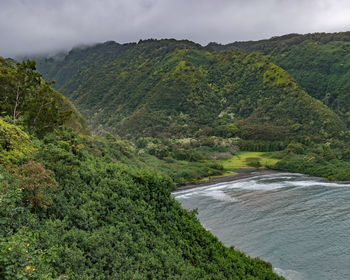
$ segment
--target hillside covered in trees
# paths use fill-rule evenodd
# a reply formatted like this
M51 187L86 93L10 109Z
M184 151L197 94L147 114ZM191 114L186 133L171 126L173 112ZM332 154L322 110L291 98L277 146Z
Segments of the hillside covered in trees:
M62 96L42 80L32 61L15 64L10 61L1 60L0 84L1 88L0 153L0 279L283 279L272 272L271 265L261 260L251 258L233 248L227 248L200 225L194 213L183 209L170 194L173 185L170 179L151 169L141 168L144 164L134 151L132 144L108 135L104 139L78 133L85 123L74 117L79 115Z
M318 141L334 137L338 138L345 135L346 131L344 122L321 102L309 96L289 74L263 56L255 53L247 53L236 50L214 51L210 52L199 45L188 41L164 40L148 40L133 44L120 44L113 42L108 42L84 49L75 49L62 59L58 60L50 59L39 62L39 69L43 72L46 79L54 79L58 83L54 86L78 106L94 131L105 130L126 137L148 136L159 137L181 137L218 136L229 137L236 136L247 140L286 141L310 137Z
M237 42L225 45L211 43L205 47L189 41L163 40L149 40L126 44L108 42L85 48L76 48L60 58L39 59L39 68L47 79L57 80L56 87L81 109L94 133L110 132L140 143L140 137L153 137L152 143L158 142L154 154L168 154L175 146L163 143L185 139L199 143L212 137L230 140L237 147L229 150L271 151L279 161L273 168L325 177L332 180L350 180L349 148L348 72L347 57L350 34L342 33L291 34L260 41Z
M51 88L52 82L45 82L36 70L35 62L31 61L24 61L16 65L12 60L6 60L0 57L0 116L11 119L14 124L18 122L39 134L43 134L50 131L59 126L65 124L85 134L89 133L85 119L80 114L75 108L70 101L61 94Z
M340 116L346 123L348 127L350 123L349 110L350 112L350 66L349 54L350 52L350 32L342 32L338 33L318 33L302 35L298 34L291 34L260 41L238 42L226 45L210 44L208 48L214 50L218 50L237 49L250 52L256 51L268 56L272 62L276 64L291 74L301 87L311 96L320 100Z
M0 57L0 279L277 279L283 279L272 272L272 266L264 261L249 257L233 248L227 248L200 225L195 213L184 210L169 194L178 185L225 173L223 167L215 160L232 157L238 150L267 151L277 162L271 168L326 177L332 180L350 180L348 68L349 33L290 35L254 42L239 42L227 45L211 44L205 47L189 41L163 40L149 40L126 44L108 42L85 48L75 48L65 56L38 60L39 74L33 61L18 63ZM82 111L92 132L101 136L91 136L84 119L71 103Z

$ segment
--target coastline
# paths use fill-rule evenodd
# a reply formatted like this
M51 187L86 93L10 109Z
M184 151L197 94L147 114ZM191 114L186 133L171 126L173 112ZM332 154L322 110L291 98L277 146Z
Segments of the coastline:
M233 170L238 172L238 173L230 175L221 176L212 178L207 181L203 182L199 182L195 184L191 183L181 186L173 190L172 193L174 193L178 191L181 191L210 185L225 182L229 182L244 179L253 177L261 175L266 175L280 173L282 172L269 169L249 169L245 168L243 169Z
M219 183L228 182L249 178L262 175L266 175L273 174L282 173L285 171L275 170L264 168L257 169L253 168L243 168L241 169L231 170L237 172L236 174L222 176L214 177L206 181L200 181L197 183L190 183L180 186L170 192L174 193L180 191L201 187L207 186ZM341 184L350 184L350 181L331 181L326 178L322 177L318 177L320 181ZM308 175L311 176L313 175Z

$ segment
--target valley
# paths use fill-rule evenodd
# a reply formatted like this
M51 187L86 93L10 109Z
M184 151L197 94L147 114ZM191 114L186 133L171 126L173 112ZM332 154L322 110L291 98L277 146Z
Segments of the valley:
M0 58L0 243L0 279L278 279L297 279L284 271L296 271L305 277L331 277L322 270L322 260L310 269L300 264L292 268L295 258L304 257L306 265L311 258L302 246L290 248L286 244L286 238L293 228L280 235L271 230L276 225L283 227L283 220L307 225L306 217L315 223L315 232L319 231L317 211L327 214L327 208L318 207L320 203L328 203L329 196L339 202L340 209L330 213L341 220L337 213L347 208L338 181L350 181L349 81L348 56L350 38L348 32L340 33L291 34L266 40L202 45L188 40L154 39L122 44L110 41L85 47L77 47L64 54L50 57L44 56L22 62ZM225 175L270 169L271 173L229 182L222 182ZM178 189L185 185L192 185L207 181L205 188ZM339 279L349 271L333 272L334 279ZM304 207L301 217L291 203ZM333 229L334 225L321 219L325 228ZM322 259L323 253L313 248L317 259ZM297 227L294 232L298 242L302 239ZM233 212L243 214L237 219L231 219ZM304 194L312 205L302 204ZM217 178L221 180L217 185L207 185ZM327 239L329 251L334 240ZM277 243L269 242L271 233ZM264 236L253 235L261 230ZM218 217L218 211L228 214ZM342 263L334 256L333 262ZM225 224L228 218L233 224Z

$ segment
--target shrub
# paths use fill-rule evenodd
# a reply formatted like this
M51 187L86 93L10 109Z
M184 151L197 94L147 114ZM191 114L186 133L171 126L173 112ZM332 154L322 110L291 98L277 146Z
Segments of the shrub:
M10 164L14 163L18 161L25 156L31 154L36 150L29 137L26 133L16 126L15 126L0 119L0 164Z
M24 198L25 202L35 208L47 208L51 203L49 195L49 190L56 186L57 184L54 178L54 173L51 171L44 168L41 163L33 162L32 161L13 169L16 177L20 180L21 184L21 189L23 190Z

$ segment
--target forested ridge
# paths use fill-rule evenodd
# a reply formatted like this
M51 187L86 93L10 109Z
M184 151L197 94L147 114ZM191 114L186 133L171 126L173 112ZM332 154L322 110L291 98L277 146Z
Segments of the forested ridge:
M187 212L171 197L170 192L179 185L226 173L218 159L229 159L240 150L268 152L274 163L269 168L326 177L331 180L350 180L350 164L348 97L348 33L299 35L293 34L255 42L240 42L227 45L211 44L205 47L186 40L149 40L126 44L108 42L85 48L75 48L66 55L38 60L37 66L43 75L36 71L36 63L30 60L18 63L0 58L0 279L284 279L273 273L271 264L249 257L233 248L227 248L200 225L195 212ZM88 120L89 130L85 121L72 102ZM250 162L259 169L260 162Z
M320 100L340 116L341 116L349 127L349 111L350 107L349 90L349 61L350 39L350 32L340 32L338 33L316 33L303 35L299 34L291 34L258 41L238 42L225 45L212 44L208 45L209 49L225 50L228 49L237 49L245 51L256 51L268 56L270 60L278 65L292 75L295 80L305 89L308 94Z
M345 125L335 114L320 102L310 97L293 79L287 72L269 61L261 55L232 50L217 52L209 52L199 45L186 41L164 40L148 40L133 44L120 45L114 42L109 42L85 49L74 49L62 60L48 60L39 62L39 68L47 79L56 79L55 87L71 99L82 111L95 131L101 128L125 137L147 136L160 137L183 137L205 135L225 136L234 134L244 139L264 138L271 141L288 141L292 138L300 138L308 136L314 138L325 139L345 133ZM236 126L240 127L234 132Z
M95 137L80 133L81 126L76 126L74 107L69 107L71 103L61 104L65 99L50 87L51 83L44 82L35 70L35 63L31 61L17 63L1 60L0 84L1 90L0 149L0 279L15 279L283 279L272 272L271 264L249 257L233 248L228 248L201 226L194 212L187 212L169 195L174 186L171 178L158 172L144 161L143 157L159 163L160 159L147 152L151 152L156 143L141 139L137 147L143 147L143 153L136 153L136 145L115 136ZM180 143L173 143L177 148L178 158L182 155ZM46 118L41 118L41 110L45 110ZM50 104L43 108L42 104Z
M280 162L271 168L300 172L340 180L350 180L349 157L349 134L348 69L347 62L349 38L349 32L337 33L292 34L259 41L238 42L226 45L211 43L204 47L189 41L163 40L147 40L129 44L109 42L85 48L75 49L59 59L40 59L39 67L46 78L57 80L56 87L71 99L82 111L95 133L111 132L134 140L146 136L158 139L155 151L172 151L174 145L164 144L171 139L191 139L195 141L212 137L232 140L238 149L252 151L270 151Z
M83 133L88 134L89 130L85 120L76 109L69 100L59 93L52 89L53 81L46 82L42 79L42 75L36 71L36 66L34 61L27 60L17 64L10 59L6 60L0 57L0 116L10 118L14 123L18 122L39 134L43 134L61 125L66 124Z

